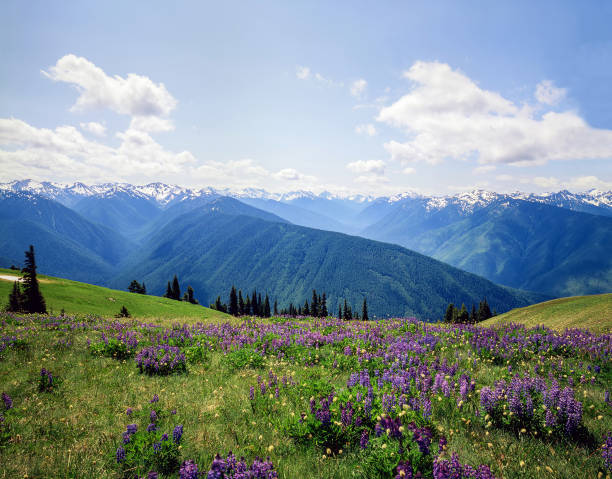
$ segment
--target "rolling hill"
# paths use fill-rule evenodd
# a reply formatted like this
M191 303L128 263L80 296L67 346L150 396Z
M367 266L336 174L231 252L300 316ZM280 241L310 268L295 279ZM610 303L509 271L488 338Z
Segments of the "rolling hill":
M88 314L106 317L112 317L118 313L121 306L125 306L135 319L148 320L186 321L190 322L201 321L223 321L231 319L229 315L197 305L184 302L180 302L161 297L131 293L55 277L43 275L38 275L41 291L46 301L48 311L57 314L63 309L68 314ZM18 278L18 272L8 269L0 269L0 305L4 306L7 301L7 297L13 286L13 281L3 278L3 276Z
M612 294L570 297L556 299L516 309L492 318L481 323L484 326L494 326L509 323L521 323L531 327L542 324L552 329L561 330L568 328L586 328L597 333L612 332Z

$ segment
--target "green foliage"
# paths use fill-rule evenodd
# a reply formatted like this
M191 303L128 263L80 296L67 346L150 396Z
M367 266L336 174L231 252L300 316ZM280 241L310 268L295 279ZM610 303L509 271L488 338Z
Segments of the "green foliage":
M246 368L257 369L263 368L265 364L265 360L263 355L248 347L245 347L241 349L228 352L224 357L224 362L230 370L237 370Z
M107 341L102 341L90 344L89 349L92 355L103 356L121 360L130 358L134 356L135 350L130 348L126 343L115 338L108 338Z
M191 363L207 364L209 362L210 358L208 349L200 345L194 346L189 346L182 349L188 362Z
M125 306L122 306L119 312L115 317L120 318L130 318L131 316L131 315Z

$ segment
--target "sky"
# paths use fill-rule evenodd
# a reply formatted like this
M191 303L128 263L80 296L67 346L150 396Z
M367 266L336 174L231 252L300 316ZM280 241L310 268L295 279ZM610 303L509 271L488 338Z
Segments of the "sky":
M40 181L100 183L119 181L141 184L158 181L192 187L262 188L277 192L301 190L384 195L408 191L447 195L476 188L501 192L612 189L612 2L515 1L410 2L312 1L135 2L10 1L0 3L0 181L31 178Z

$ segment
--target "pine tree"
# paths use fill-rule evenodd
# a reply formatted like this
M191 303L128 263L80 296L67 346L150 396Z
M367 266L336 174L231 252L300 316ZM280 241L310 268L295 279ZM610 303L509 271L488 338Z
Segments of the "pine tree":
M131 317L131 315L125 306L123 305L120 310L120 312L115 316L118 318L127 318Z
M139 293L141 289L141 287L140 283L136 280L132 280L127 289L129 292L134 293Z
M13 287L12 291L9 295L9 303L7 307L7 311L12 312L19 312L23 310L23 306L24 300L18 281L15 281Z
M490 318L494 315L491 312L490 308L486 299L486 297L484 300L480 302L478 311L477 316L479 322Z
M250 299L248 295L247 296L246 302L244 310L244 315L248 316L252 315L252 308Z
M141 290L140 294L146 295L147 294L146 290L146 286L144 282L144 280L141 286Z
M180 289L179 282L176 275L175 274L173 279L172 286L172 299L179 300L180 302L181 298L181 294Z
M309 307L308 300L305 300L305 301L304 305L302 309L302 313L305 317L306 316L310 315L310 311Z
M367 302L365 296L364 298L362 310L362 314L361 317L363 321L367 321L369 320L367 306Z
M461 309L459 313L458 320L459 323L467 323L469 319L469 314L466 307L464 303L462 303L462 305Z
M326 303L327 301L325 292L324 291L322 296L321 303L321 317L326 317L328 316L328 312Z
M229 309L229 314L233 316L237 316L239 312L238 301L236 290L234 285L233 284L230 292Z
M444 320L445 323L452 323L454 322L455 314L455 307L453 303L449 303L449 304L445 313Z
M471 323L475 323L477 319L477 313L475 304L473 304L472 307L470 314L469 321Z
M279 315L278 308L278 304L276 299L275 298L273 309L273 314L274 316L278 316Z
M198 302L195 298L194 296L194 292L193 288L189 285L185 294L185 296L182 300L187 301L192 304L198 304Z
M254 290L252 294L251 305L252 311L252 315L255 316L260 316L258 300L256 291Z
M164 297L168 298L173 299L173 294L171 284L168 280L166 292L164 295Z
M337 318L339 319L343 319L342 306L340 303L339 306Z
M268 318L271 316L270 305L268 294L266 294L264 303L263 312L263 316L267 318Z
M238 293L238 305L239 315L241 316L245 315L245 305L241 290L239 290Z
M259 292L258 297L257 303L258 311L258 315L259 317L263 317L264 315L264 305L262 301L261 295Z
M23 299L24 297L23 307L24 311L30 313L39 313L46 314L46 303L40 291L36 273L37 265L36 267L34 248L31 244L29 250L25 252L25 266L22 270L23 276Z
M319 315L318 300L317 294L315 289L313 289L312 294L312 299L311 303L310 314L314 317L318 317Z

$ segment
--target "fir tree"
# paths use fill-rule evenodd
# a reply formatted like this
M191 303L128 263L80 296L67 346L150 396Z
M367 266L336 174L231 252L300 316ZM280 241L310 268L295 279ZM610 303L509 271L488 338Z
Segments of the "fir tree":
M24 300L18 281L15 281L13 287L12 291L9 295L9 303L7 307L7 311L12 312L19 312L23 310L23 306Z
M30 313L39 313L46 314L46 303L40 291L36 273L37 265L36 267L34 248L31 244L29 250L25 252L25 266L22 270L23 276L23 311Z
M318 297L315 289L313 289L312 294L312 300L311 304L310 313L313 317L318 317L319 315L318 301Z
M486 297L484 300L480 302L479 307L478 314L477 312L478 322L483 321L492 317L493 316L491 312L491 310L486 299Z
M305 317L306 316L310 315L310 311L309 307L308 300L305 300L305 301L304 305L302 309L302 313Z
M239 312L238 301L236 290L234 285L233 285L230 292L229 310L229 314L233 316L237 316Z
M179 300L180 302L181 298L181 294L180 289L179 282L176 275L175 274L173 279L172 286L172 299Z
M470 314L469 321L471 323L475 323L477 319L477 313L475 304L473 304L472 307Z
M271 316L270 305L268 294L266 294L264 303L263 312L263 316L267 318L268 318Z
M278 316L279 315L278 308L278 304L276 299L275 298L273 309L273 314L274 316Z
M348 320L352 318L349 317L349 308L347 304L347 300L345 298L344 303L344 309L343 318L344 320Z
M328 312L326 302L327 301L325 292L324 291L322 296L321 303L321 317L326 317L328 316Z
M452 323L454 322L455 314L455 307L453 303L450 303L447 308L444 318L444 322L447 323Z
M262 301L261 295L259 292L257 301L258 315L259 317L263 317L264 315L264 305Z
M255 289L252 294L251 304L252 314L254 316L260 316L259 309L259 307L257 295Z
M131 315L125 306L123 305L120 310L118 314L115 316L118 318L127 318L131 317Z
M463 302L461 309L459 313L458 320L459 323L467 323L469 319L469 314L466 307L464 303Z
M198 304L198 302L195 298L194 296L194 292L193 288L189 285L185 294L183 300L188 302L192 304Z
M367 302L365 296L364 298L362 310L362 314L361 317L363 321L367 321L369 320L367 306Z
M239 315L241 316L245 315L245 305L241 290L239 290L238 293L238 305Z
M171 299L173 299L173 294L171 284L168 280L166 292L164 295L164 297Z
M144 282L144 280L141 286L141 289L140 294L146 295L147 294L146 290L146 286Z
M342 318L343 320L342 306L340 303L339 306L337 318L341 320Z

